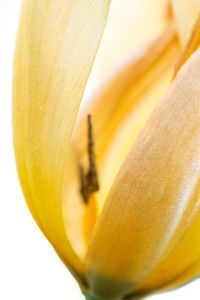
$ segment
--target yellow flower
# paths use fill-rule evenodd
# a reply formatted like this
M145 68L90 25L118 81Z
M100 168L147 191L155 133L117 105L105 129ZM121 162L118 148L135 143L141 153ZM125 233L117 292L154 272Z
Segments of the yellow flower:
M128 59L109 77L102 84L94 95L79 112L79 107L90 71L103 33L110 6L110 0L24 0L16 47L13 84L13 125L15 154L20 180L27 203L35 220L62 260L76 278L88 299L119 299L140 297L155 292L173 288L183 284L197 275L200 269L200 245L198 234L200 227L199 189L200 181L200 79L200 20L196 21L200 8L199 1L172 0L177 27L174 24L172 15L168 13L164 22L167 28ZM141 27L144 23L142 16L138 16L141 20ZM180 57L180 48L184 48ZM115 57L122 57L118 52ZM152 39L153 31L149 35ZM147 34L144 41L148 41Z

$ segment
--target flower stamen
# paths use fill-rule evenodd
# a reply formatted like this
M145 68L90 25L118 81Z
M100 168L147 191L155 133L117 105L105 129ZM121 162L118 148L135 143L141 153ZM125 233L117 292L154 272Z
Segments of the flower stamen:
M89 113L88 118L88 152L89 168L87 172L85 172L84 167L80 165L80 179L81 185L80 192L83 198L84 203L88 203L90 196L95 192L99 190L98 176L97 172L96 161L94 150L94 145L93 128L92 123L91 116Z

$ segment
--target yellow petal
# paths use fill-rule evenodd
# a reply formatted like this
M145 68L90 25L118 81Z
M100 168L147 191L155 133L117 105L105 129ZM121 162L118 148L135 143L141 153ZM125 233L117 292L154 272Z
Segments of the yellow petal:
M83 267L73 250L66 235L62 213L62 197L64 166L72 131L84 89L104 28L110 4L110 0L24 0L16 48L16 53L14 69L13 92L13 118L14 144L18 171L22 187L29 207L35 219L43 232L66 264L79 273L83 273Z
M200 1L198 0L171 0L173 7L177 25L179 35L182 45L185 46L189 40L192 29L199 15L200 11Z
M121 0L116 0L111 2L111 8L105 32L98 56L99 56L97 67L101 76L107 73L121 61L140 47L143 46L162 33L168 21L168 0L139 0L141 1L129 0L123 1L123 5L121 4Z
M167 289L172 288L178 285L181 285L195 276L199 273L200 269L200 245L199 241L200 223L200 218L199 213L198 215L189 227L182 238L178 240L175 248L166 260L157 267L157 268L137 290L137 294L142 294L149 293L149 291L154 292Z
M186 284L192 280L198 279L199 277L200 263L200 259L194 261L194 263L184 270L185 271L176 278L173 278L173 280L169 282L168 283L164 288L167 289L174 289L182 285Z
M94 226L95 226L98 215L97 206L96 200L94 195L93 194L90 198L88 205L86 207L84 216L83 229L83 234L85 241L86 247L87 249L92 235Z
M196 51L200 44L200 18L199 16L193 28L189 41L183 51L180 57L176 67L175 74L176 76L176 74L181 67L194 52Z
M198 216L189 227L181 240L166 260L157 267L156 269L139 288L137 292L139 294L143 294L149 291L155 292L159 290L168 289L184 283L197 275L200 270L200 245L198 235L200 228L200 217ZM176 68L176 74L180 68L196 50L200 44L200 19L199 17L194 27L189 41L182 54L178 64Z
M126 293L137 288L152 272L160 262L165 260L176 246L199 211L200 161L200 104L199 100L200 90L200 50L198 50L187 62L178 74L165 95L156 107L146 125L139 135L120 170L111 190L93 236L89 249L86 261L92 289L97 293L105 293L109 290L110 296L114 295L113 289L118 288L118 293ZM99 277L104 283L104 291L99 290Z

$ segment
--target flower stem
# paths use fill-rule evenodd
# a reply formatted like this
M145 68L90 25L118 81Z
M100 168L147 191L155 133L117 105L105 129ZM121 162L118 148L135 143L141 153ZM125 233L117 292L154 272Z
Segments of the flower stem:
M103 299L91 294L85 294L86 300L108 300L104 298L105 299Z

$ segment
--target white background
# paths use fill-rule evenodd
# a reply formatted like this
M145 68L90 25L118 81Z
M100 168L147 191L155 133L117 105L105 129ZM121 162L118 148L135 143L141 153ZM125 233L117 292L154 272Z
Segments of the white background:
M0 0L0 103L1 105L0 114L0 194L1 198L0 203L0 299L5 300L64 300L68 299L73 300L83 299L75 281L56 255L35 224L26 206L18 181L16 172L12 146L11 109L11 89L12 67L15 39L21 0ZM148 299L173 300L200 299L200 281L197 280L186 287L173 292L153 297Z

